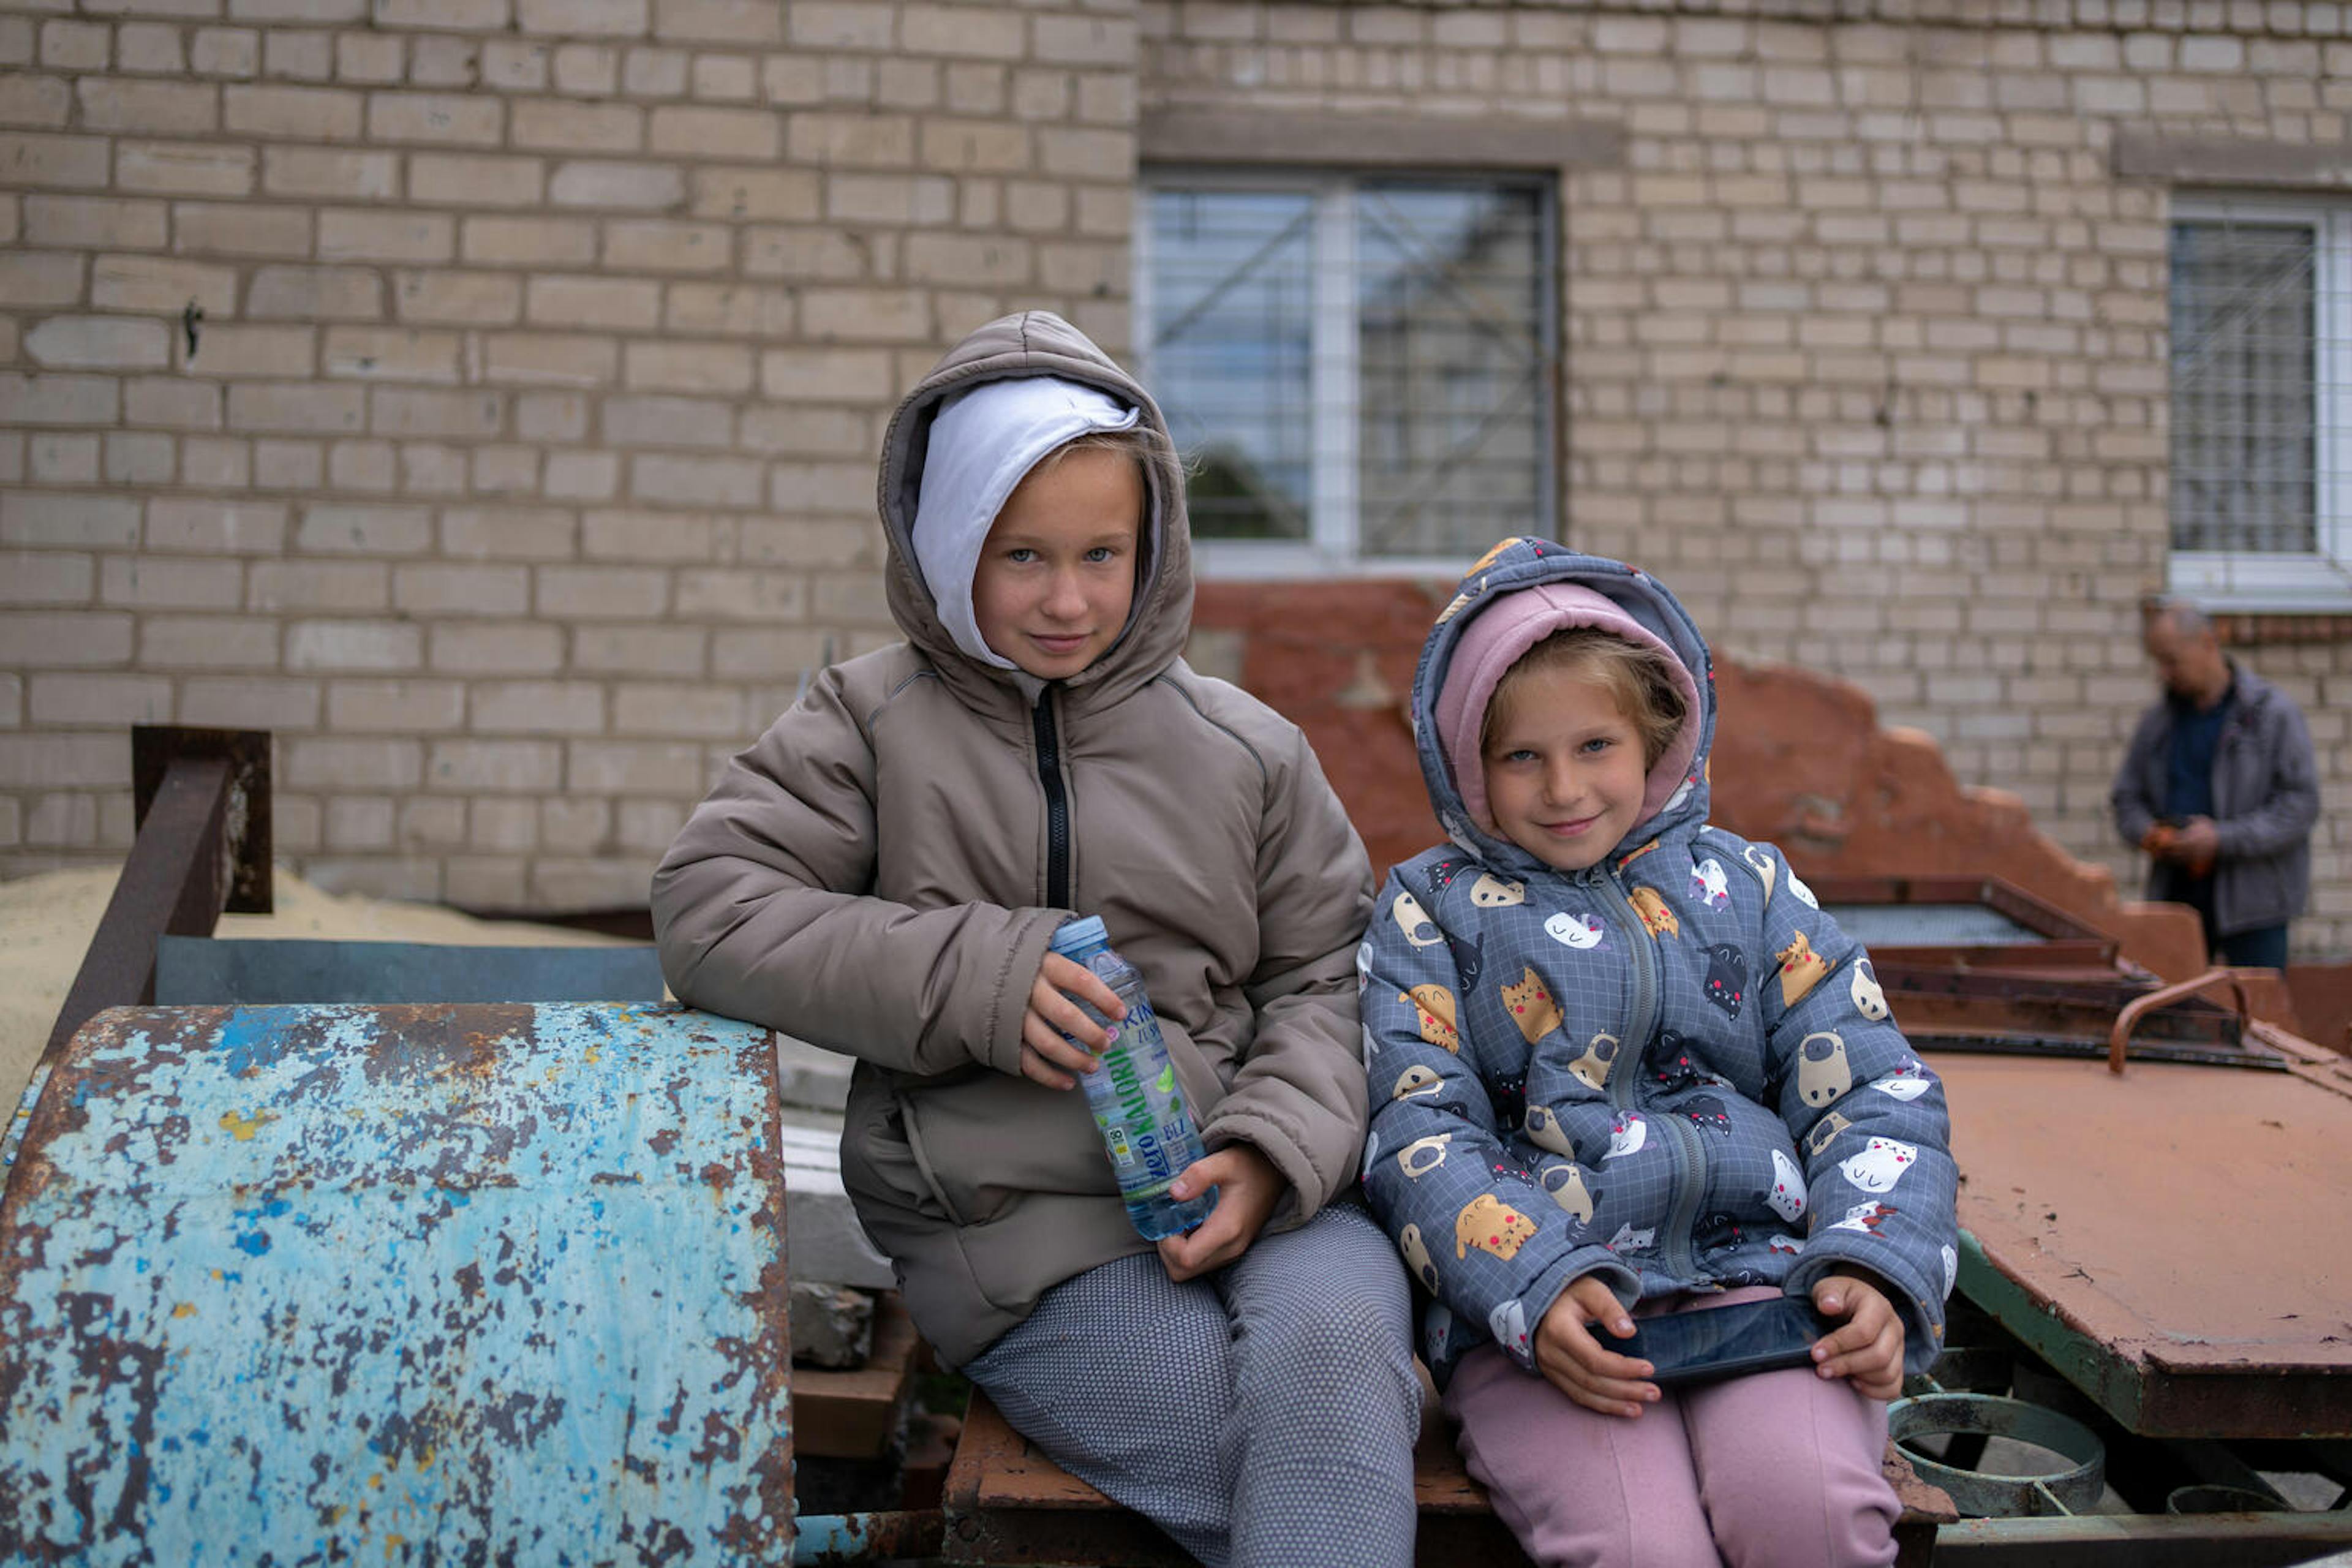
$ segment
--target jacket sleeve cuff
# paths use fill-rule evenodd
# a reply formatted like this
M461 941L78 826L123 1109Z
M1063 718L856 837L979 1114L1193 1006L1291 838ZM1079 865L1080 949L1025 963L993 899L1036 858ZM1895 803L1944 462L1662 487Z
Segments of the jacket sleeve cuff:
M1293 1228L1313 1217L1327 1199L1311 1161L1294 1140L1282 1136L1267 1119L1244 1113L1221 1116L1213 1126L1203 1128L1203 1146L1211 1152L1235 1143L1245 1144L1269 1161L1289 1188L1269 1217L1264 1230L1272 1233Z
M994 981L986 1027L978 1042L976 1055L982 1064L1012 1076L1021 1076L1020 1052L1030 993L1055 932L1069 917L1061 910L1041 910L1025 914Z
M1791 1271L1784 1286L1786 1292L1810 1299L1812 1289L1824 1276L1842 1271L1859 1273L1882 1283L1890 1302L1903 1321L1905 1331L1904 1363L1906 1373L1925 1373L1944 1350L1944 1308L1939 1289L1923 1285L1909 1259L1879 1255L1868 1258L1818 1253L1818 1237Z

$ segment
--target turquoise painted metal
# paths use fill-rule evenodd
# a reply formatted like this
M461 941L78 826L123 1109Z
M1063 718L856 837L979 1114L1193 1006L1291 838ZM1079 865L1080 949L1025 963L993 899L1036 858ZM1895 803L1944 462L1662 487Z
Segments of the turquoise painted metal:
M719 1563L790 1561L793 1547L783 1184L773 1037L765 1030L682 1009L603 1004L113 1009L83 1026L10 1129L13 1162L0 1208L0 1561L102 1564Z

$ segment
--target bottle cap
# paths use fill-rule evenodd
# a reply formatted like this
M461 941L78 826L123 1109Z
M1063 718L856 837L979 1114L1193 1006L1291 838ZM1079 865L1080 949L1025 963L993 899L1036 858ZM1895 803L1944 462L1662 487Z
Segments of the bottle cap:
M1055 932L1051 940L1051 951L1067 956L1096 947L1107 945L1107 931L1103 920L1097 916L1087 916L1066 922Z

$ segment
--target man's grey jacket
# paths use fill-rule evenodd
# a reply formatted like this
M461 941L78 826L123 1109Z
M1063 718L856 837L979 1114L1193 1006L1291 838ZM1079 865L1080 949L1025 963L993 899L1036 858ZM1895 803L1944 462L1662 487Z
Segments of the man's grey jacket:
M2218 937L2284 923L2303 912L2310 882L2310 836L2319 807L2315 761L2305 721L2294 703L2262 677L2231 661L2232 707L2216 741L2212 783L2219 849L2213 881L2213 932ZM2141 717L2110 792L2116 827L2126 840L2137 846L2157 820L2165 799L2166 775L2178 705L2169 698L2158 701ZM2166 891L2165 863L2152 865L2146 896L2158 899Z

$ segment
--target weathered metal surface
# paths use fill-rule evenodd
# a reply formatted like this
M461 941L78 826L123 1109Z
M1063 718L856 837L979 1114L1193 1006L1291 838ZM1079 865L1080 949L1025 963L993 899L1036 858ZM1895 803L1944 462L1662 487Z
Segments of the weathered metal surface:
M2339 1223L2345 1193L2352 1191L2352 1097L2326 1083L2325 1067L2292 1058L2287 1071L2252 1074L2141 1061L2118 1077L2084 1061L1940 1053L1934 1059L1952 1108L1954 1149L1962 1167L1960 1289L2132 1432L2152 1436L2237 1438L2352 1436L2352 1228ZM2291 1059L2293 1041L2258 1026L2253 1032Z
M2352 1550L2352 1513L2334 1512L2219 1514L2189 1516L2093 1514L2068 1519L1972 1520L1944 1527L1938 1533L1938 1561L1969 1568L2045 1568L2056 1563L2070 1568L2284 1568Z
M93 1020L53 1065L0 1201L0 1559L99 1563L774 1562L790 1554L793 1530L782 1182L772 1039L765 1030L672 1007L545 1005L116 1009Z
M2218 967L2185 981L2164 986L2131 1000L2117 1013L2109 1038L2109 1071L2119 1074L2124 1070L2128 1046L2136 1026L2147 1016L2168 1005L2226 984L2232 991L2237 1005L2237 1016L2241 1029L2249 1020L2251 1007L2245 981L2231 970Z
M1824 877L1817 892L1843 926L1869 940L1874 976L1896 1021L1918 1049L2102 1058L2120 1072L2127 1038L2130 1055L2146 1059L2289 1071L2291 1063L2265 1037L2250 1030L2256 990L2241 971L2207 971L2193 982L2166 987L2151 973L2118 959L2114 942L2028 894L1991 878ZM2221 1008L2199 994L2226 984L2235 994L2235 1010Z
M1963 1036L1981 1032L2031 1032L2054 1037L2072 1037L2105 1052L2118 1011L2158 990L2154 978L2112 972L2018 966L1988 970L1928 968L1884 960L1873 953L1874 973L1908 1034ZM2193 995L2181 995L2166 1001L2136 1024L2141 1042L2172 1041L2242 1049L2245 1017Z
M792 1562L795 1568L835 1568L838 1565L937 1557L944 1540L944 1518L938 1510L805 1516L799 1518Z

